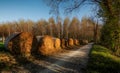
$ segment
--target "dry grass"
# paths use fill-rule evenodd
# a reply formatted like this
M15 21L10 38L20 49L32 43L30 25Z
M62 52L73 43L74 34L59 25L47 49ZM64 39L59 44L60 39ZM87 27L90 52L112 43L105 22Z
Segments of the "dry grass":
M47 35L43 37L42 37L39 42L38 47L38 53L42 54L43 55L50 55L55 52L54 46L54 42L51 36L47 36Z
M11 53L17 55L21 55L27 57L25 56L30 56L31 54L31 50L33 46L33 40L34 38L32 34L27 32L23 32L15 36L11 39L9 40L7 46Z
M5 63L9 65L12 64L16 64L16 62L14 58L13 59L13 55L12 57L9 53L4 53L0 52L0 63Z

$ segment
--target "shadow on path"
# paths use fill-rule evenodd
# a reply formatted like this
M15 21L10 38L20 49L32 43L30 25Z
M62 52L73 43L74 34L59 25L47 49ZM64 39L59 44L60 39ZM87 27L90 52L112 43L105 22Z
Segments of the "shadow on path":
M16 57L15 58L16 60L20 65L21 66L26 70L28 70L29 73L43 73L39 71L43 70L47 68L34 63L28 59L27 58L19 57L20 58ZM48 69L49 72L54 73L56 72L53 71ZM23 71L23 73L27 73L25 72ZM17 71L16 73L18 73ZM47 71L46 73L48 73Z

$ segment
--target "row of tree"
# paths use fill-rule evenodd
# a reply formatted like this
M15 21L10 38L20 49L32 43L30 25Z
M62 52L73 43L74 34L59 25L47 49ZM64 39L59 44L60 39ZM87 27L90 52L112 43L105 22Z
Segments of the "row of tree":
M64 7L63 8L65 12L66 13L70 13L77 10L79 11L79 10L82 6L89 5L93 5L96 12L96 14L97 16L102 18L103 20L102 19L103 24L103 28L101 34L101 39L100 37L101 43L101 44L112 50L115 55L120 56L120 0L46 0L45 4L46 3L51 9L50 11L51 13L52 11L53 15L59 15L60 9L60 7ZM57 13L58 14L55 14L53 13Z
M38 21L39 22L34 22L30 20L26 21L25 20L21 20L17 22L13 22L1 23L0 26L0 37L5 37L9 36L13 33L20 32L30 32L37 36L41 36L48 35L55 37L62 38L68 39L66 38L82 39L93 40L93 38L95 39L96 37L96 40L99 39L101 25L99 25L94 21L90 18L86 17L83 17L81 21L77 18L75 17L71 20L67 17L62 21L60 18L59 20L56 24L55 20L53 18L49 18L49 20L48 21L44 20L43 19Z

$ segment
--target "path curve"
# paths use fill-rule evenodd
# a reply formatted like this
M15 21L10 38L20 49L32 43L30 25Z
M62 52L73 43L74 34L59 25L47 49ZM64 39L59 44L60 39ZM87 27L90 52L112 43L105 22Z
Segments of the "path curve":
M39 72L42 73L51 73L55 72L56 73L82 73L82 72L86 67L88 60L89 56L88 58L88 55L93 43L91 43L89 44L84 46L79 48L80 49L75 50L62 53L60 53L51 57L47 58L49 59L44 59L47 61L40 61L42 62L44 63L39 63L41 62L39 61L33 62L39 65L44 64L42 66L46 67L48 69L45 69ZM53 71L54 72L50 72L52 71L51 70Z
M68 50L65 52L59 53L55 55L47 57L41 58L42 57L38 57L34 58L33 56L33 59L30 58L27 63L23 64L20 66L14 68L10 71L3 71L0 73L83 73L86 67L88 60L89 56L88 55L92 46L93 43L88 43L90 44L81 47L75 50ZM20 62L18 59L17 61L20 63Z

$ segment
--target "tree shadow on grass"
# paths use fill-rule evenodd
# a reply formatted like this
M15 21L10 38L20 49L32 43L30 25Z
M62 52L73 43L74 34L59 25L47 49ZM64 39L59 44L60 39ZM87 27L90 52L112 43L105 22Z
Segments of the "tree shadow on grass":
M85 73L94 73L92 72L99 73L120 73L120 62L117 62L113 60L113 59L109 57L105 57L99 54L92 54L91 58L89 60L87 68L88 68L87 72Z

